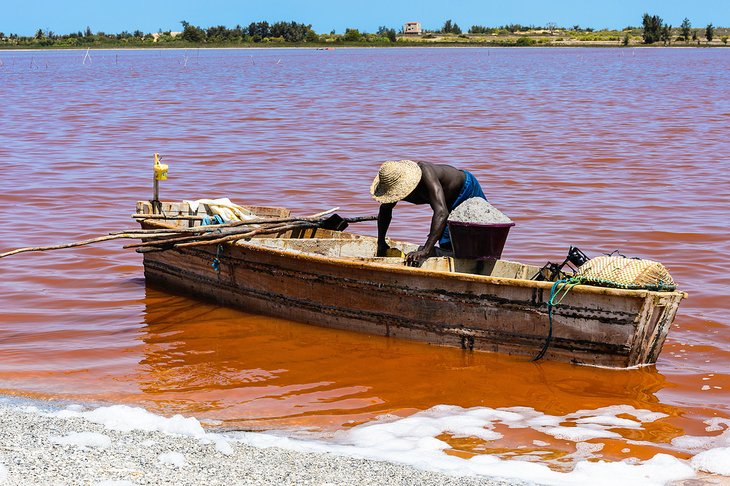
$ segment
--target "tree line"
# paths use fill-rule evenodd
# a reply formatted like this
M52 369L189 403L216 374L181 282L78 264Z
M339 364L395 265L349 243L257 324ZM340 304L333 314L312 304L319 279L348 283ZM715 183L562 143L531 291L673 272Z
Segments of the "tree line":
M661 41L665 45L669 45L672 41L690 43L690 40L694 42L700 43L700 29L693 29L690 20L685 17L680 25L679 29L674 29L671 25L664 23L662 18L657 15L652 15L645 13L642 20L643 30L642 36L644 44L653 44ZM704 38L707 43L712 42L715 37L715 26L711 23L704 28ZM724 35L721 39L724 44L727 44L728 37ZM673 39L673 31L678 34Z
M267 21L252 22L245 26L239 25L231 28L221 25L203 28L181 20L182 32L160 31L156 33L145 33L139 30L114 34L92 31L89 26L83 31L60 35L48 30L38 29L33 36L6 35L0 31L0 46L55 47L122 46L183 46L196 45L227 46L275 43L305 44L346 43L387 45L397 43L417 42L419 38L435 42L469 42L468 39L500 45L522 45L549 44L564 40L560 37L565 35L573 39L589 41L616 41L627 45L640 34L644 44L664 43L669 46L672 42L701 43L701 35L708 44L716 38L716 27L708 23L703 32L693 27L686 17L678 29L666 24L660 16L646 13L642 19L642 27L627 27L621 31L610 31L606 29L593 33L594 29L577 25L566 28L551 22L544 26L509 24L496 27L473 25L464 33L461 27L451 19L446 20L439 29L422 31L420 36L404 35L403 30L381 25L375 33L362 32L358 29L348 28L341 35L333 31L321 34L315 32L310 24L282 21L271 23ZM721 29L721 41L727 45L727 29ZM436 34L441 35L443 39L436 38Z
M7 35L0 31L0 42L15 45L25 45L71 47L98 44L120 44L139 45L155 43L169 44L224 45L268 43L291 43L295 44L333 42L396 42L398 32L393 28L381 26L376 33L372 34L348 28L341 36L332 31L328 34L319 34L313 30L311 24L281 21L272 23L265 21L252 22L246 26L237 25L231 28L221 25L202 28L184 20L181 22L182 32L160 31L156 33L144 33L138 29L133 32L124 31L117 34L108 34L102 31L93 33L89 26L86 30L63 35L48 30L38 29L34 36L20 36L16 34Z

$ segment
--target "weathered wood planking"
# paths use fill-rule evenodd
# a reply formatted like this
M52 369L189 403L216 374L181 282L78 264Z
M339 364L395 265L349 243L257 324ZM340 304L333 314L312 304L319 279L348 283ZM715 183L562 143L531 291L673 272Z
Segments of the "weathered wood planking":
M246 242L144 254L145 275L148 280L162 283L245 310L313 324L465 348L528 356L534 356L544 344L549 326L545 303L553 283L528 280L535 272L535 267L500 261L485 265L470 261L441 258L430 259L422 268L404 267L401 259L374 258L375 239L369 237L317 229L277 238L255 238ZM575 287L555 309L553 337L544 359L611 367L628 367L655 362L684 293L619 290L581 285ZM147 220L144 227L164 227L164 222ZM220 261L219 272L210 265L215 257Z

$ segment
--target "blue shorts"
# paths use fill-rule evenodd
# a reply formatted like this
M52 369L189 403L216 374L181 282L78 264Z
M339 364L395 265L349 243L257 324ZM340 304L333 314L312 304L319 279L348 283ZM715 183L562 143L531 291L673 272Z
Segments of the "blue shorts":
M480 197L487 201L487 199L478 181L470 172L463 170L465 176L465 180L461 190L457 198L449 209L449 213L466 200L475 197ZM449 230L447 224L439 241L439 247L445 249L449 250L452 248Z

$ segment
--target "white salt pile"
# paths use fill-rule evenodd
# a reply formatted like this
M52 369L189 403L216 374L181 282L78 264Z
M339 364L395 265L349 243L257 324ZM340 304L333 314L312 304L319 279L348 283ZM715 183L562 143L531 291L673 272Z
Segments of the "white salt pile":
M448 221L488 224L503 223L509 223L513 221L485 200L478 197L474 197L465 201L454 209L449 216Z

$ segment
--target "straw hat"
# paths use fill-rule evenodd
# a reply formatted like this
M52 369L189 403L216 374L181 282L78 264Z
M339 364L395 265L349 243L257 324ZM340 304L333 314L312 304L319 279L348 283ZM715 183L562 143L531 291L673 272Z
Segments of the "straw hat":
M391 160L383 163L380 168L378 174L371 185L370 192L374 199L381 203L394 203L401 200L410 194L418 185L421 179L422 174L422 170L416 162L409 160Z

